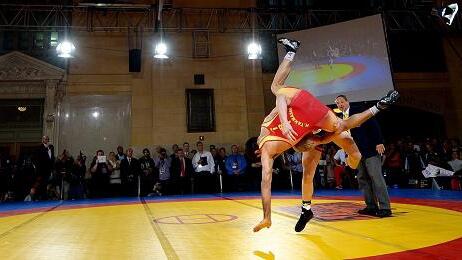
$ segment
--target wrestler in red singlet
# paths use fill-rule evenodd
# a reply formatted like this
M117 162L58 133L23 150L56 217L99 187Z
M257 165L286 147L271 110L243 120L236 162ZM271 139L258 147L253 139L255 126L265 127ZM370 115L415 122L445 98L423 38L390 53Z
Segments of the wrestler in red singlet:
M312 94L305 90L300 90L292 99L290 104L288 104L287 117L292 127L298 135L296 136L296 140L292 141L285 137L282 132L282 124L277 113L274 117L270 118L263 122L262 127L268 129L269 135L265 136L259 140L259 148L261 148L266 141L277 140L284 141L293 146L299 142L304 136L318 129L317 125L324 117L330 109L313 96ZM279 90L284 92L284 88ZM289 89L294 87L285 87Z

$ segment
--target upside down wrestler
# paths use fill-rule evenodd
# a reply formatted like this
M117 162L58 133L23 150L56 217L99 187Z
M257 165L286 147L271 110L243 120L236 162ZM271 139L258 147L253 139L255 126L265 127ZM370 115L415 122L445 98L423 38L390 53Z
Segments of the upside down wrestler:
M272 168L275 157L292 147L303 152L302 159L303 170L302 191L302 213L295 229L299 233L313 216L310 205L313 192L313 185L312 181L316 167L320 159L321 152L313 148L317 145L327 143L332 141L342 148L348 155L348 163L351 168L356 168L360 162L361 156L358 148L351 137L346 131L361 124L396 101L399 96L398 92L392 90L374 106L361 113L356 114L345 120L339 118L326 106L312 95L309 91L283 85L290 72L290 66L296 51L300 45L299 42L283 38L278 41L286 48L287 53L277 71L271 87L272 92L276 95L276 106L264 120L258 142L260 150L262 166L262 177L261 188L263 211L263 220L254 227L254 233L265 227L269 228L271 224L271 192ZM323 138L316 138L311 133L319 129L332 133Z

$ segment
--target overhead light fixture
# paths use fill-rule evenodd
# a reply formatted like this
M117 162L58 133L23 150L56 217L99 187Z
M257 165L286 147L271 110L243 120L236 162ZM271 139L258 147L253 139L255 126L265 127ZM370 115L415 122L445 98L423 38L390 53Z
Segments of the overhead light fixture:
M73 58L73 52L75 51L75 47L73 43L69 41L62 41L64 42L60 42L56 48L57 54L58 52L58 57L67 58Z
M92 113L92 115L94 118L98 118L99 116L99 112L96 111Z
M451 25L456 14L457 14L458 10L458 5L457 3L453 3L442 9L441 16L447 25Z
M27 109L27 107L23 106L19 106L17 107L18 111L23 112L25 112Z
M262 49L260 44L255 42L253 42L249 44L247 48L248 58L249 59L251 60L260 59L262 58Z
M445 5L441 8L433 8L432 11L432 15L434 15L438 17L444 21L447 25L452 25L454 19L457 13L459 8L457 3L451 3L453 4Z
M161 59L168 59L169 57L167 55L167 45L163 42L161 41L156 44L154 54L154 58Z

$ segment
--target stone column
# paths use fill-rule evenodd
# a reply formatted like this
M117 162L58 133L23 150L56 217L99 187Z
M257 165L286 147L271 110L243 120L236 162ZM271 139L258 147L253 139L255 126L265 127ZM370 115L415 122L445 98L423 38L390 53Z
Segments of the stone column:
M46 94L44 108L44 113L43 118L44 116L43 129L43 135L49 136L50 142L54 144L56 141L55 123L57 118L56 101L56 96L59 80L45 80Z

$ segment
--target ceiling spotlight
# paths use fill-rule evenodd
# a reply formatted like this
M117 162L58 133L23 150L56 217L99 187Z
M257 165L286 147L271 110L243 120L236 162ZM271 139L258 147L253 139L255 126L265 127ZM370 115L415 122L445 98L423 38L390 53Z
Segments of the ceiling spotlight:
M27 107L23 106L19 106L17 107L18 111L23 112L25 112L27 109Z
M434 15L438 17L444 21L447 25L452 25L454 19L458 11L458 4L456 3L451 3L453 4L445 5L441 8L433 8L432 11L432 15Z
M96 112L96 111L92 113L92 115L94 118L98 118L99 116L99 112Z
M458 10L458 5L457 3L453 3L442 9L441 16L447 25L451 25L456 14L457 14Z
M161 42L160 42L156 44L155 49L154 58L162 59L166 59L170 58L166 55L167 53L167 45L165 43Z
M253 42L249 44L247 48L248 58L248 59L253 60L257 59L261 59L262 49L260 44Z
M73 43L68 41L64 41L60 43L59 43L57 47L56 48L57 54L58 52L58 57L67 58L73 58L73 55L72 55L75 49L75 47Z

